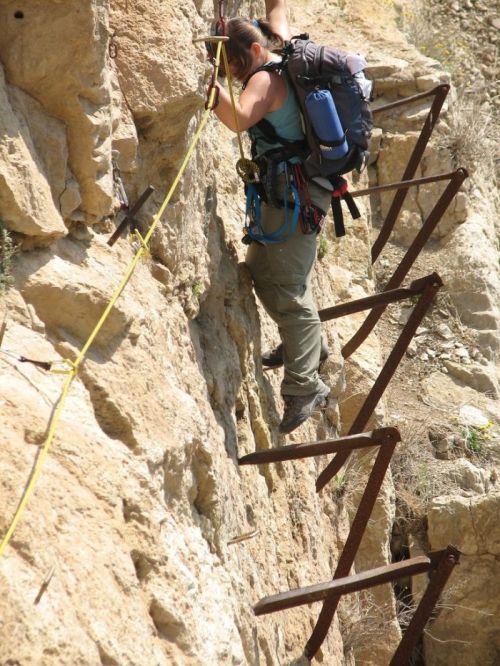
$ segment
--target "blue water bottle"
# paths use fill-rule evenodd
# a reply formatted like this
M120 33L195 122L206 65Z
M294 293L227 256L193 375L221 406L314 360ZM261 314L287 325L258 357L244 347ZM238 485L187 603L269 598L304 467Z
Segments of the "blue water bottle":
M319 89L313 91L307 95L304 101L308 116L317 137L320 143L321 152L324 158L329 160L338 159L344 156L348 151L348 146L342 126L330 90Z

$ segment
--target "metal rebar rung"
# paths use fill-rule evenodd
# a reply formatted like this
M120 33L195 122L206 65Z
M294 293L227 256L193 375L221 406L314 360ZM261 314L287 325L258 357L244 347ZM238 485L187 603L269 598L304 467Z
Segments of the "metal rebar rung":
M433 95L434 99L422 127L420 134L412 152L401 180L406 182L414 177L441 111L443 105L450 88L446 83L438 86L431 90L382 107L376 112L411 103L425 97ZM391 234L407 195L408 189L399 189L396 193L378 236L372 247L372 263L377 259Z
M383 566L357 574L318 584L262 598L254 607L254 613L258 616L324 600L331 594L340 596L389 582L403 576L414 575L426 572L431 568L431 560L425 556L420 556L393 564Z
M456 172L449 172L447 173L408 180L389 183L351 192L351 196L354 198L392 190L395 189L405 189L426 184L430 184L447 180L451 180L455 173Z
M365 297L320 310L318 313L322 322L356 313L379 306L388 304L411 297L422 291L421 280L412 283L408 288L388 289L378 293Z
M380 372L349 430L349 434L355 434L361 432L366 426L373 412L398 366L409 344L428 309L433 298L443 284L440 277L436 272L411 284L423 288L421 296ZM348 451L339 453L334 458L318 477L316 488L318 492L324 487L346 461L350 455Z
M396 289L404 279L428 240L464 181L468 176L467 169L459 168L454 173L450 181L436 203L399 264L386 285L385 290ZM342 348L342 354L344 358L348 358L362 343L371 332L385 310L383 305L373 310L367 317L359 329Z
M238 459L238 465L249 465L266 464L275 462L299 459L340 452L346 449L351 450L382 445L386 443L393 443L401 441L400 433L396 428L386 427L369 432L330 440L325 440L309 443L294 444L249 454Z
M419 603L396 651L389 666L407 666L410 662L411 655L448 580L454 568L459 562L460 552L455 546L449 545L445 550L431 554L430 558L433 572L427 587Z
M372 113L375 114L396 108L398 107L407 105L425 98L442 94L446 97L450 88L449 84L441 84L427 91L391 102L381 106L372 108Z

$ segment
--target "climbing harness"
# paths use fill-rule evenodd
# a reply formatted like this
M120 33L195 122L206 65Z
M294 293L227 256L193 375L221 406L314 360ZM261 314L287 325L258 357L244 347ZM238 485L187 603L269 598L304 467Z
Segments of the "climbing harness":
M283 199L284 221L280 228L273 232L265 232L262 226L261 219L261 197L259 193L257 184L253 183L246 184L246 210L243 242L248 245L253 241L263 244L271 244L282 243L291 238L296 231L300 213L300 196L297 188L289 176L287 165L285 161L284 168L285 185ZM293 210L290 215L289 205L293 205ZM289 196L292 196L292 202L289 201Z

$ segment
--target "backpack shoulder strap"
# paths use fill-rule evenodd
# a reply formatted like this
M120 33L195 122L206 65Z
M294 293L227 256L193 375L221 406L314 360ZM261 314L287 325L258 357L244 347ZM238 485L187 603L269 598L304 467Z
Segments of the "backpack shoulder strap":
M265 64L257 68L247 77L243 83L242 87L243 91L252 77L258 72L262 71L275 72L280 73L284 69L285 65L285 61L277 62L273 61Z

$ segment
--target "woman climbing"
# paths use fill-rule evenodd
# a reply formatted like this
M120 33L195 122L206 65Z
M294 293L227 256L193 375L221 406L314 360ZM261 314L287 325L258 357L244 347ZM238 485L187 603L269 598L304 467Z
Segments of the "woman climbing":
M257 21L235 18L226 22L227 52L231 74L245 85L236 105L239 130L248 130L252 141L252 155L260 169L260 191L262 202L259 213L259 233L250 234L246 261L252 276L256 293L268 313L278 326L282 344L262 361L268 365L284 365L284 376L281 387L285 408L279 431L287 434L303 423L331 391L318 376L318 365L328 354L322 344L319 317L312 296L310 281L316 253L316 236L330 200L330 192L310 181L306 184L300 168L300 154L304 141L299 109L285 71L262 68L281 59L272 51L281 47L291 36L286 16L285 0L266 0L266 19ZM229 129L237 130L229 94L219 86L219 99L214 112ZM308 199L307 217L302 206L300 224L297 224L301 196Z

